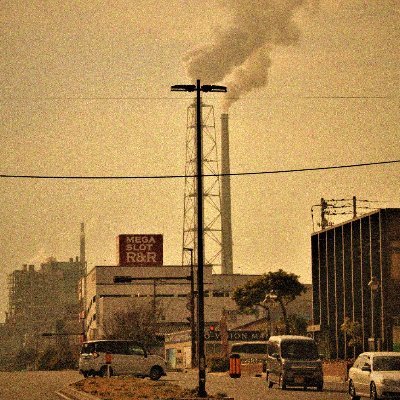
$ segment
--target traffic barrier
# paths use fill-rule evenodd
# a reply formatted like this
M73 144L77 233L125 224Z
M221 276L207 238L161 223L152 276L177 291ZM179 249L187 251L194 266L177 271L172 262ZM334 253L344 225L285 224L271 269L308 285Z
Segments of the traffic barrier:
M233 354L231 354L229 360L229 376L232 378L240 378L241 376L241 362L240 355L235 353Z

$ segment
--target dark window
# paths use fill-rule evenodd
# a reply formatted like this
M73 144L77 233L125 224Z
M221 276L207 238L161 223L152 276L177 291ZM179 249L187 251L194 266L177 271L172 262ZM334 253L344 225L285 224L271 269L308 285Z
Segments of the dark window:
M272 356L273 354L277 354L279 353L278 346L276 343L271 342L267 344L268 351L268 355Z
M127 354L132 355L144 356L145 354L145 353L144 349L140 346L134 343L128 343L127 350Z
M231 352L234 353L241 353L260 354L266 354L267 352L267 346L266 344L258 343L245 343L243 344L237 345L233 345L232 348Z
M81 350L81 354L92 354L95 350L95 343L84 343L82 346Z
M380 356L378 357L374 357L373 365L373 369L376 371L400 371L400 356Z
M98 352L114 354L127 354L127 346L126 342L122 341L101 341L96 343L95 350Z
M283 358L293 359L308 360L314 360L319 358L319 356L316 344L312 341L283 341L281 344L281 354Z

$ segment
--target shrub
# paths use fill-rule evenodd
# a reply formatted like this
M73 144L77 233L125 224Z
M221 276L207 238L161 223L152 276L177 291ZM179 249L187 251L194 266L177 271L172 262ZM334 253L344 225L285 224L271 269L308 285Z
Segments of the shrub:
M229 370L229 358L223 357L213 357L209 359L209 366L210 372L225 372Z

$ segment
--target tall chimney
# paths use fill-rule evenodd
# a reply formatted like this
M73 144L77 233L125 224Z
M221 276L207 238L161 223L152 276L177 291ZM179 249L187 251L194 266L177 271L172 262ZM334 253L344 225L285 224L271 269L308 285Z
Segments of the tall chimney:
M85 256L85 235L84 226L84 222L81 223L80 242L80 262L82 263L84 270L86 261Z
M229 125L228 127L229 118L228 114L221 114L221 171L222 175L221 180L221 210L222 250L222 263L221 274L233 274L232 236L231 211L230 169L229 142Z

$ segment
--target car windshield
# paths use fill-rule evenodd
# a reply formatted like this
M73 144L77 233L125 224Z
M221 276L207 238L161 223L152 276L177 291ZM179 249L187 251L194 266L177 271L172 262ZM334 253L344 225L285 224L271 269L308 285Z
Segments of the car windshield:
M373 369L376 371L400 371L400 355L398 356L380 356L374 357L373 362Z
M84 343L82 346L81 350L81 354L90 354L95 352L95 344L93 343Z
M287 342L283 341L281 345L281 353L283 358L305 360L315 360L319 358L319 356L315 342L311 341L293 341Z

